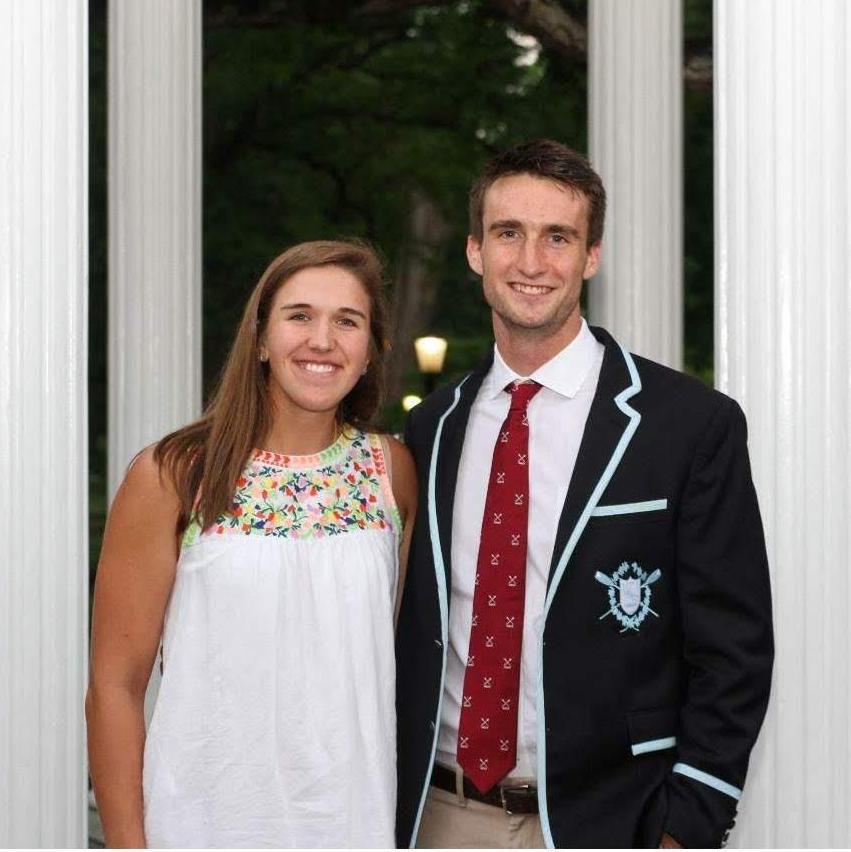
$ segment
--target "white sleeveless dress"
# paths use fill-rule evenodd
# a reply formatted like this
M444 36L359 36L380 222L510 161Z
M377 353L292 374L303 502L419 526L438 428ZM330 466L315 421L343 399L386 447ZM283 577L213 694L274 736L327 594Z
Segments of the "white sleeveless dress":
M255 451L239 481L234 510L202 533L194 525L184 537L163 634L163 678L145 747L143 779L146 839L149 847L393 847L396 792L394 610L400 526L379 437L348 429L330 448L315 456L287 456Z

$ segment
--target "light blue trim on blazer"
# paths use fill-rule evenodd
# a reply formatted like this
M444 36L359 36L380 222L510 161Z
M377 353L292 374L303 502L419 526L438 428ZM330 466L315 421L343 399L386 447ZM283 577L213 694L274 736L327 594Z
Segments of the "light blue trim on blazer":
M543 835L548 847L555 848L550 826L548 813L546 783L546 731L543 684L543 640L546 618L559 584L578 541L592 513L622 458L630 441L640 422L642 416L627 404L628 400L640 391L642 386L637 370L631 355L618 343L629 373L631 384L614 398L615 404L630 419L605 469L591 495L571 534L555 570L545 601L541 632L539 642L539 665L537 691L537 774L539 813Z
M614 504L602 506L597 506L591 513L591 517L610 516L658 511L666 509L668 503L667 498L663 499L631 503L623 504Z
M742 794L742 790L710 774L684 763L676 763L671 771L684 775L709 786L731 797L736 800L739 800Z
M429 467L428 499L429 534L431 540L441 622L442 660L441 676L436 717L434 723L434 735L429 766L412 834L410 849L415 847L423 811L430 783L431 769L434 763L439 731L447 661L448 631L448 599L447 594L445 564L440 543L436 506L436 476L437 458L444 422L458 404L462 386L470 376L466 376L456 388L453 402L440 418L435 435Z
M675 747L678 739L674 736L663 738L632 744L631 749L634 756Z

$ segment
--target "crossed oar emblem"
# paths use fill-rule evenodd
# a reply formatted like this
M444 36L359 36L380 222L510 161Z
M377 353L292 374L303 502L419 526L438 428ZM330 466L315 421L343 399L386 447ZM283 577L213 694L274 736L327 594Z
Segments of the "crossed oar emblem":
M620 577L617 581L599 571L594 574L596 580L611 590L609 596L610 608L599 617L599 621L609 615L614 615L620 623L624 625L622 632L630 629L637 632L640 624L648 611L658 619L659 615L649 605L649 588L642 603L642 591L653 584L661 577L662 573L660 569L656 569L642 580L640 577ZM619 594L619 602L615 604L614 593ZM634 616L640 607L642 611L638 616ZM634 564L634 569L640 571L639 567Z

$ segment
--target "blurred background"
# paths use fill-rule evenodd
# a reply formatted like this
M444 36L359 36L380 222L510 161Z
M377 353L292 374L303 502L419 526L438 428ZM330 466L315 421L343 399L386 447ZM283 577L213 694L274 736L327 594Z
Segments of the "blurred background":
M738 400L748 418L750 456L766 532L774 593L777 652L772 702L753 760L732 845L847 848L851 837L851 633L848 629L851 494L851 205L851 5L845 0L358 0L5 0L0 3L0 51L5 59L0 98L0 472L4 481L0 562L0 845L57 847L82 844L85 834L85 741L81 696L86 682L88 577L97 561L107 501L137 449L197 413L218 374L243 301L269 260L298 239L344 235L365 236L384 251L397 328L383 426L397 431L404 419L400 398L427 388L412 356L415 337L439 334L449 345L439 384L469 370L490 344L489 318L463 256L468 185L489 156L516 141L550 135L593 155L614 199L601 271L591 283L588 313L640 352L683 368Z
M300 240L346 236L364 237L380 249L386 260L394 326L387 397L380 425L397 432L404 422L403 395L423 393L427 384L417 367L412 340L424 334L447 339L447 356L439 381L449 381L472 368L492 344L490 321L477 278L468 269L465 257L468 187L487 159L506 147L533 137L552 137L587 152L587 1L560 0L563 27L529 13L529 4L504 0L423 3L412 0L240 0L205 0L203 7L203 379L205 399L215 383L246 298L271 258ZM90 22L90 556L92 575L98 558L106 509L107 215L106 0L90 0ZM712 90L710 74L684 74L684 297L684 369L713 384ZM712 0L686 0L684 7L684 66L700 68L711 56Z

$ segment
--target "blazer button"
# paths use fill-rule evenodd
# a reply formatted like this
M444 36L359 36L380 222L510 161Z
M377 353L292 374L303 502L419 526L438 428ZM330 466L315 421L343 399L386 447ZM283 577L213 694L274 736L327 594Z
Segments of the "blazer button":
M435 644L438 648L442 648L442 644L441 640L437 639L434 639Z

